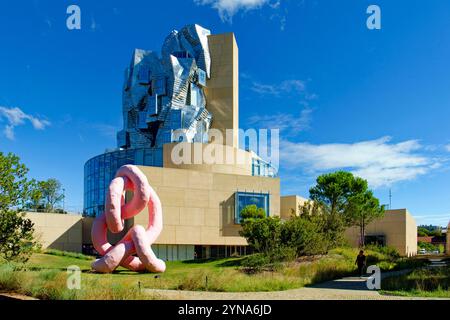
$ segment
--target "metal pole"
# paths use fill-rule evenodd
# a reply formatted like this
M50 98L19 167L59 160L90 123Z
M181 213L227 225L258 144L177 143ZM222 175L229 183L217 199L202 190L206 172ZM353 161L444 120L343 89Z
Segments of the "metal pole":
M389 191L389 209L392 209L392 193L390 188Z

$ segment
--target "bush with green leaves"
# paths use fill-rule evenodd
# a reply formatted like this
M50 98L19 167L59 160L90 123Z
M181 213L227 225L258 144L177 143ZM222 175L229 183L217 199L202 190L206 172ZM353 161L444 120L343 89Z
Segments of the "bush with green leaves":
M327 252L329 245L328 237L323 233L323 224L319 218L315 218L311 219L300 216L301 217L294 217L283 223L281 230L281 242L286 246L294 249L297 255L298 256L322 254Z
M397 249L391 246L372 245L368 245L364 247L366 248L365 249L380 253L386 256L391 260L395 260L400 258L401 257L400 254Z
M420 249L424 249L429 252L430 252L434 251L438 249L436 246L431 243L422 241L418 241L418 248Z
M280 245L281 225L282 225L281 221L279 217L268 217L256 219L254 218L246 219L242 225L242 230L240 231L240 235L246 238L249 245L254 248L255 252L263 253L273 251L276 247Z
M20 163L20 158L11 153L5 155L0 152L0 257L8 261L18 261L23 262L27 261L31 254L38 246L38 244L33 235L34 231L32 220L27 219L21 211L30 197L30 187L33 181L28 181L26 176L29 171L24 164Z
M250 272L258 272L262 271L262 269L271 263L270 258L267 254L263 253L255 253L244 258L241 262L241 266L246 270Z
M19 213L14 211L4 211L0 213L0 256L7 261L15 261L26 262L34 251L37 249L37 243L34 239L34 230L32 221L25 218L23 213Z

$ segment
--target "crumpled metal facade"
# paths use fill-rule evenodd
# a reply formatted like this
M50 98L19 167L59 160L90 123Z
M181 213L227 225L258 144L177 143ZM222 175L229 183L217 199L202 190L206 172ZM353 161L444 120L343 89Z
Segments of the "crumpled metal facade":
M157 148L166 143L174 142L182 140L188 142L207 142L209 128L213 117L206 108L206 99L203 89L206 85L206 79L210 77L211 60L208 45L207 37L212 33L208 30L196 24L183 27L179 32L174 30L166 38L163 44L160 56L157 52L138 49L134 50L130 66L126 69L123 90L123 113L124 127L117 135L118 148Z

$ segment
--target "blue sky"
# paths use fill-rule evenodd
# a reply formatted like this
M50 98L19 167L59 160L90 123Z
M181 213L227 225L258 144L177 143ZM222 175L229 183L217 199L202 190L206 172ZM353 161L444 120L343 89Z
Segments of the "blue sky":
M67 193L66 206L69 210L82 210L83 162L116 144L115 133L121 126L121 93L123 74L134 48L159 50L165 37L170 31L191 23L197 23L216 33L235 32L240 52L240 124L242 128L264 127L281 129L280 170L282 193L307 196L317 174L341 169L349 170L367 179L383 203L388 203L391 188L393 208L409 208L419 223L447 224L450 219L450 174L448 163L450 152L450 58L450 2L443 0L423 1L415 0L377 1L353 0L343 1L245 0L89 1L78 0L66 1L37 0L0 3L0 151L17 153L30 169L30 175L38 179L55 177L63 183ZM81 7L81 30L66 29L66 9L71 3ZM381 7L382 30L368 30L366 9L372 3Z

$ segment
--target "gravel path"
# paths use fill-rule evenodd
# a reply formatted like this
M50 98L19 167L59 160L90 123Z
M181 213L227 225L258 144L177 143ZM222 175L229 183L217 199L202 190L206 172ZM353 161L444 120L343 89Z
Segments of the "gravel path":
M366 283L367 277L360 278L358 277L347 277L340 279L327 282L313 286L283 291L261 292L215 292L193 291L170 290L152 289L144 289L146 293L151 294L155 299L176 300L421 300L426 298L417 298L381 295L376 291L367 289ZM405 271L393 272L384 275L384 277L390 276L394 276L408 272L410 270L403 270Z
M28 296L14 293L13 293L0 293L0 301L4 301L23 300L37 300L39 299Z

